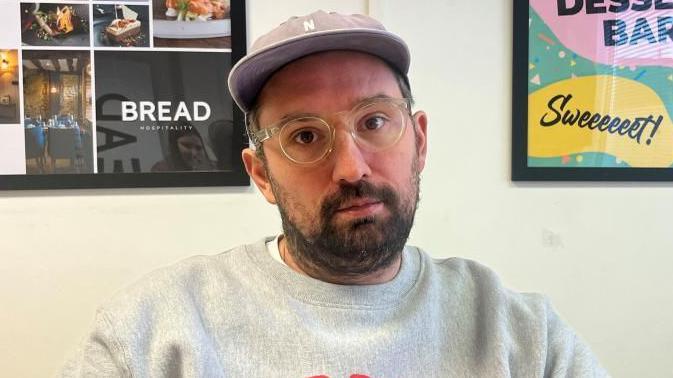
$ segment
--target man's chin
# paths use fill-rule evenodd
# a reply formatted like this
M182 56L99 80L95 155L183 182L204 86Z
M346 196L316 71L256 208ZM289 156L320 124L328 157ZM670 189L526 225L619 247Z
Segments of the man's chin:
M378 246L375 248L377 251L386 238L385 231L382 224L367 218L350 221L348 224L338 228L335 233L336 239L341 241L339 244L349 249L356 249L360 250L364 249L369 250L374 246Z
M347 243L354 241L363 241L367 242L383 240L385 237L385 223L373 217L361 217L342 222L331 223L329 234L336 236L336 240L341 240Z
M304 238L302 233L289 232L297 228L285 229L295 253L295 261L310 270L326 272L332 276L368 274L386 267L393 262L403 249L409 231L405 232L405 227L401 228L397 218L384 216L364 217L351 218L346 221L337 217L332 217L327 225L323 224L320 232ZM290 225L289 221L286 226Z

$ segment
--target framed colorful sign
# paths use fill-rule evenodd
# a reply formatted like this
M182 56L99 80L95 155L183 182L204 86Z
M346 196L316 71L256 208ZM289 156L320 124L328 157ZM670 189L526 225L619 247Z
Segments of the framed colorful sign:
M673 0L516 0L514 6L513 136L512 180L599 180L622 181L673 181L673 19Z
M0 22L5 30L0 37L0 189L23 189L250 185L240 158L240 151L247 146L243 116L234 104L227 87L229 69L246 53L245 0L130 0L120 1L70 0L66 1L4 1L0 3Z

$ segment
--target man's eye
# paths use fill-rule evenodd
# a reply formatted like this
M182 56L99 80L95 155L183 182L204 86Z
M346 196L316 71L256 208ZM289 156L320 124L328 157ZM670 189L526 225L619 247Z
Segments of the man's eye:
M364 131L372 131L380 129L385 126L385 125L388 120L387 118L381 115L377 115L375 116L371 116L365 119L363 123L362 124L362 129L364 129Z
M293 138L292 138L294 142L301 144L309 144L313 143L317 140L318 136L313 130L302 130L295 132Z

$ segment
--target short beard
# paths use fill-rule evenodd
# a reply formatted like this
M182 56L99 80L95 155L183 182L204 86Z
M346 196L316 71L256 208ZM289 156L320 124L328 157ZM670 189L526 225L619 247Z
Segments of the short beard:
M315 225L303 225L313 231L302 230L288 213L288 196L269 174L268 176L277 200L285 238L294 261L303 271L314 277L355 278L381 271L396 262L401 254L412 227L419 198L419 184L420 180L416 162L412 166L411 193L403 201L397 192L388 186L378 187L367 181L362 180L354 184L342 184L337 192L325 199L320 207L319 218L315 220ZM390 214L383 218L375 217L363 217L339 226L332 221L336 212L344 202L364 197L381 201Z

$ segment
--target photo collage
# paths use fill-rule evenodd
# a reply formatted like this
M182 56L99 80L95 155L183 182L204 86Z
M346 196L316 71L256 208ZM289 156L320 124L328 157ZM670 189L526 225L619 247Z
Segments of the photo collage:
M0 2L0 21L7 27L0 37L0 181L3 175L27 175L188 172L233 170L238 151L234 151L233 102L227 88L227 77L232 64L231 42L232 34L230 0L81 0L53 1Z

